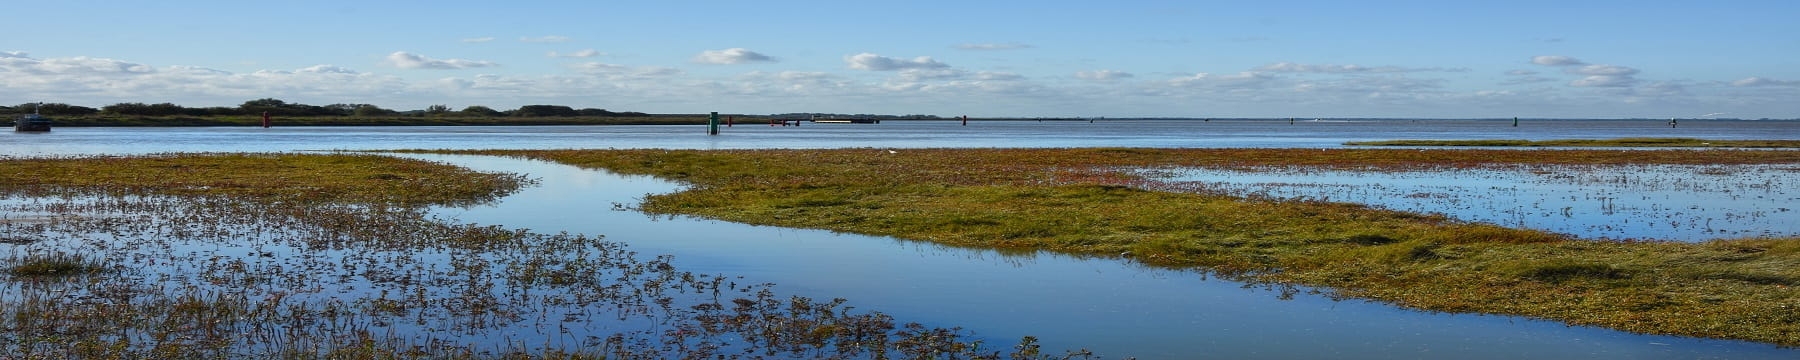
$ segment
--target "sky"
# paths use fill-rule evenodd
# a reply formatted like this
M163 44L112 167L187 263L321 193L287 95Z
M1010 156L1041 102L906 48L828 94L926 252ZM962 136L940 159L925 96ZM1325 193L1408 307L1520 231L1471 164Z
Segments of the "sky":
M399 110L480 105L502 110L538 104L639 112L768 114L798 112L1043 117L1740 118L1800 119L1800 1L1581 1L1060 1L780 1L459 1L281 1L0 0L7 25L0 34L0 104L55 102L94 107L130 102L169 103L192 107L231 106L262 97L314 105L369 104Z

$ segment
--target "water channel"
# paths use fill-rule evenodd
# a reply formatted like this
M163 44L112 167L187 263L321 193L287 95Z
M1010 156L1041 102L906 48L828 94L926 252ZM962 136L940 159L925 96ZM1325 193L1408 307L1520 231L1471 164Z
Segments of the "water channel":
M436 214L449 220L536 230L603 235L647 255L671 254L684 271L742 276L749 282L771 282L782 294L849 299L849 305L935 326L960 326L995 345L1005 346L1028 334L1039 337L1048 348L1086 347L1108 357L1171 358L1588 358L1607 359L1704 358L1797 358L1800 351L1754 343L1634 334L1516 317L1426 313L1358 300L1339 301L1301 291L1297 293L1214 279L1198 272L1150 268L1113 258L1083 258L1047 253L1006 253L824 231L765 227L683 217L655 217L614 207L637 203L645 194L678 191L680 184L534 161L488 157L405 155L482 170L524 173L542 183L489 205L437 209ZM1567 126L1551 132L1495 128L1495 124L1458 122L1415 132L1390 132L1369 124L1277 124L1217 121L1205 124L1145 122L1134 128L1022 122L954 127L941 122L843 126L809 125L804 129L741 126L718 137L697 136L694 127L341 128L244 129L240 128L137 129L69 128L46 134L0 135L0 150L15 157L185 152L432 148L475 148L1040 147L1105 146L1180 147L1338 147L1342 141L1411 138L1547 138L1644 136L1664 131L1621 121ZM1755 129L1706 130L1705 138L1770 138L1769 131L1790 135L1800 124L1742 122ZM1305 131L1264 129L1276 126L1315 126ZM1219 133L1205 126L1237 128Z
M850 305L928 324L962 326L993 344L1012 344L1019 336L1033 335L1054 346L1081 346L1112 357L1181 358L1202 354L1231 358L1552 358L1642 359L1651 358L1783 358L1798 354L1793 350L1742 342L1641 335L1513 317L1425 313L1357 300L1337 301L1319 295L1297 294L1214 279L1197 272L1149 268L1116 259L1083 258L1047 253L1016 254L825 231L763 227L683 217L652 217L632 211L614 211L612 203L633 204L646 194L676 191L680 185L651 178L626 176L535 161L486 157L407 155L481 170L525 173L541 179L543 183L488 206L440 210L439 216L462 221L550 231L602 234L646 254L675 254L675 264L687 271L741 275L753 280L774 282L783 292L810 297L851 299Z

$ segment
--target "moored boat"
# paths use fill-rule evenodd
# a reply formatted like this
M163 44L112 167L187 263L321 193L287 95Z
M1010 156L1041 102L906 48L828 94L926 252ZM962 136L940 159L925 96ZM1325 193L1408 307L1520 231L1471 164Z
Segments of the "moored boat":
M35 108L33 113L22 116L14 121L15 132L46 132L51 130L52 120L39 114Z

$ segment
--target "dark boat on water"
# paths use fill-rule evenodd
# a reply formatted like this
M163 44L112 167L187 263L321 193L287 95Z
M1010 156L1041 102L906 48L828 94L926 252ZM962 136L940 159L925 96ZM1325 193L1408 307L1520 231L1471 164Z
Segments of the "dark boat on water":
M14 128L16 132L47 132L51 130L52 120L41 115L34 108L34 113L25 115L15 120Z

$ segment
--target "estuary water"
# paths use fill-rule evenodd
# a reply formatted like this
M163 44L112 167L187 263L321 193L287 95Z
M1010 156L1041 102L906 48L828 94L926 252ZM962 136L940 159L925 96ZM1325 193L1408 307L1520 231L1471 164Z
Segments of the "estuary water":
M1022 336L1038 336L1049 349L1086 347L1110 358L1133 356L1141 358L1611 358L1798 358L1800 350L1743 342L1642 335L1514 317L1424 313L1358 300L1335 300L1293 289L1273 289L1214 279L1197 272L1147 268L1114 258L1084 258L1045 253L1006 253L831 232L754 226L682 217L651 217L637 212L613 210L613 204L634 204L646 194L676 191L680 184L532 161L483 157L408 155L482 170L525 173L542 183L490 205L439 209L437 214L450 220L536 230L603 235L648 255L672 254L682 270L742 276L749 283L771 282L785 295L850 299L849 305L935 326L962 326L994 346L1009 346ZM879 124L807 124L800 127L734 126L713 137L697 126L213 128L60 128L44 134L0 133L0 152L14 157L175 152L275 152L319 150L632 148L1063 147L1340 147L1343 141L1402 139L1537 139L1643 137L1690 137L1716 139L1800 139L1800 122L1690 120L1670 129L1664 121L1526 121L1516 128L1509 121L1232 121L1100 120L1088 121L894 122Z
M314 150L453 149L667 148L676 149L831 148L862 147L885 148L974 148L1137 147L1176 148L1322 148L1343 147L1343 142L1400 139L1520 139L1535 140L1581 138L1678 137L1713 139L1800 139L1800 121L1687 120L1672 128L1663 120L1525 120L1515 127L1510 120L1301 120L1132 120L1052 121L1007 120L999 121L888 121L878 124L806 124L795 128L746 123L722 128L719 135L707 136L705 126L564 126L422 127L308 127L58 128L49 133L0 133L0 149L5 155L62 154L129 154L163 152L257 152Z

